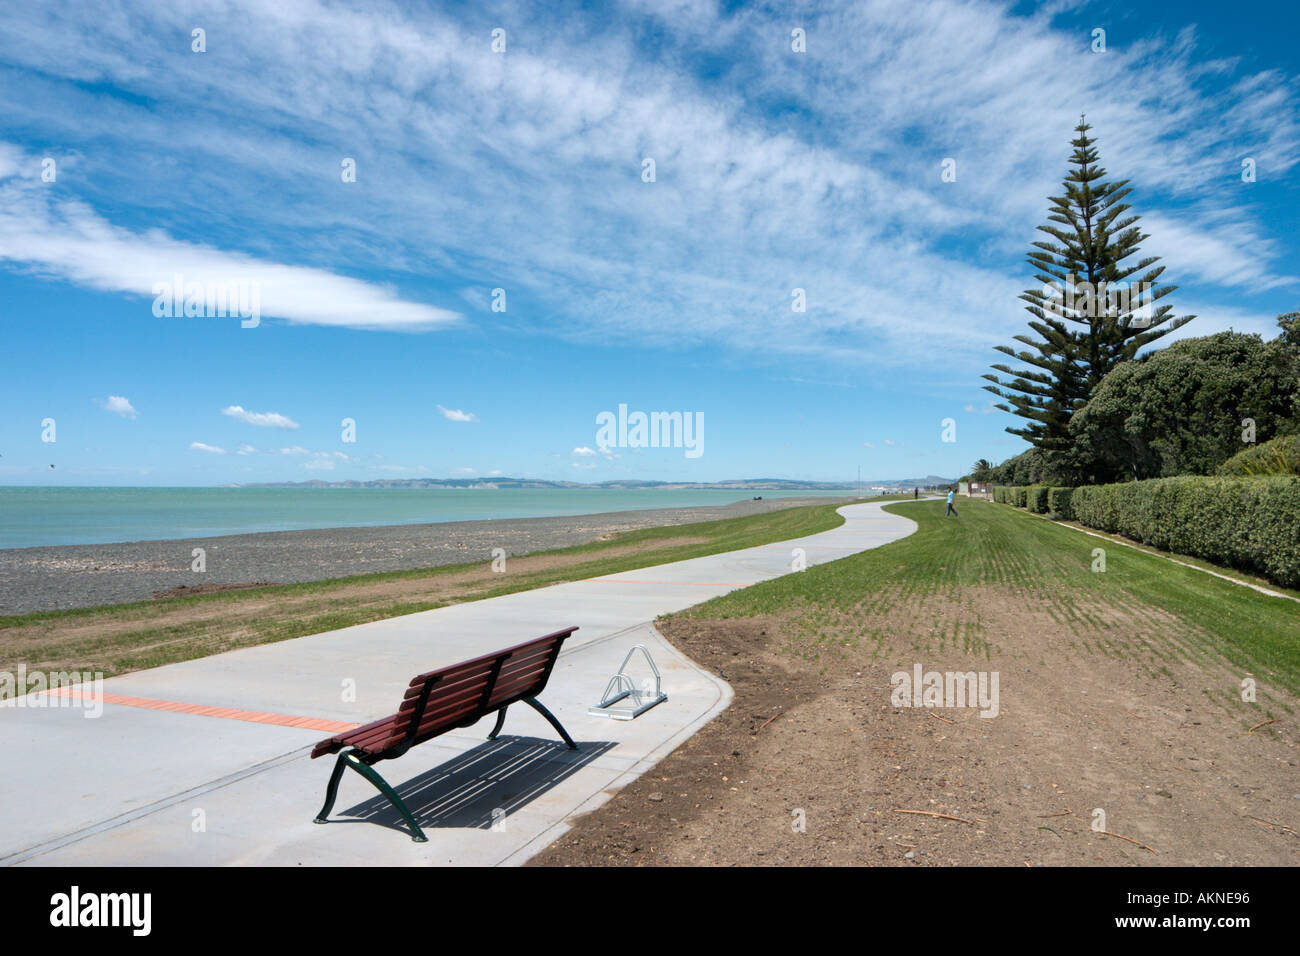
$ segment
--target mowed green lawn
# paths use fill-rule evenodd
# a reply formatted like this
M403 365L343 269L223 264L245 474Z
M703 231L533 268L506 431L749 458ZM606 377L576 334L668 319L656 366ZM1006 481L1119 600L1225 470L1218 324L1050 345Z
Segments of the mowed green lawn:
M1279 705L1290 711L1285 698L1300 692L1300 603L1264 594L1148 553L1100 539L1002 504L958 499L959 518L945 518L943 501L899 502L885 508L918 522L918 531L898 542L728 594L682 613L706 620L777 613L790 621L790 652L803 657L838 643L889 640L888 623L920 614L927 601L956 602L973 595L1046 611L1077 652L1137 658L1157 670L1172 659L1227 665L1283 691ZM986 656L991 636L959 616L931 637L940 644ZM1132 642L1109 623L1115 620L1141 620L1143 637ZM1096 547L1105 550L1105 571L1093 571Z

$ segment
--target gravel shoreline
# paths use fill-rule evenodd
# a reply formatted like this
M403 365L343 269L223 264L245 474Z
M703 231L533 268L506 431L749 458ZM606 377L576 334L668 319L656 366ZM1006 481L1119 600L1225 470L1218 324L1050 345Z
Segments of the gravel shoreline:
M822 497L748 500L725 505L612 512L588 515L254 533L201 538L0 550L0 615L113 604L152 599L161 592L200 585L207 589L262 583L298 583L376 572L415 569L480 560L490 562L494 547L515 555L582 544L616 532L649 527L678 525L761 513L809 504L846 503L857 499L847 496L843 499ZM195 547L205 550L206 570L202 575L190 570Z

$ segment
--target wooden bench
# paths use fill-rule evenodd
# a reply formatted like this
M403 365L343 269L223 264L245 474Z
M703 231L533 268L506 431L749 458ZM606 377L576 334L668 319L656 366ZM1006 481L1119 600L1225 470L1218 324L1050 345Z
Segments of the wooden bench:
M313 822L323 825L332 809L344 769L349 766L370 781L406 819L416 843L428 841L401 798L373 768L373 763L399 757L415 746L454 729L468 727L490 713L497 712L496 724L487 739L495 739L501 731L508 706L522 700L546 718L572 750L578 747L558 721L536 698L546 685L564 640L579 628L571 627L522 644L412 678L397 713L317 743L311 753L312 758L341 751L329 781L325 803Z

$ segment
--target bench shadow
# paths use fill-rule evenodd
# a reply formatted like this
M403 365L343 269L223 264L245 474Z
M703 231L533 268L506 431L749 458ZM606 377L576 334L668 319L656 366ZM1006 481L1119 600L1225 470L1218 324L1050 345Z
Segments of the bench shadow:
M502 735L402 783L392 785L422 829L451 828L486 829L563 782L616 745L613 741L580 741L576 752L559 742L539 738ZM384 796L380 794L339 812L330 823L365 822L410 834L404 819Z

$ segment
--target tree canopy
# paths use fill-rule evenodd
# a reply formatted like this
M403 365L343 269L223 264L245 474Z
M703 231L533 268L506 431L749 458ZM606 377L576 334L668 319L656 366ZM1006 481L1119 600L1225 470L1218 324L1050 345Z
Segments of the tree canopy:
M1116 368L1103 381L1090 401L1073 417L1070 427L1081 460L1086 461L1087 478L1095 482L1214 473L1220 465L1252 443L1292 431L1295 382L1283 340L1264 342L1258 335L1226 332L1177 342L1167 348Z

